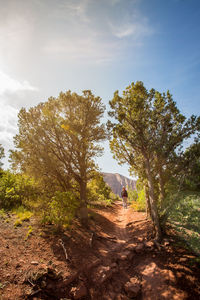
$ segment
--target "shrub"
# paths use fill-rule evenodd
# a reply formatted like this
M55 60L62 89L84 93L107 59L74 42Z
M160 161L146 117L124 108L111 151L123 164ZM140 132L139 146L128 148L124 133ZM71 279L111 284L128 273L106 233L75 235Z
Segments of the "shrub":
M146 203L145 194L144 188L142 189L137 193L138 196L136 200L137 201L133 201L131 206L135 209L133 210L140 211L145 211L146 207Z
M200 216L199 218L200 212L200 192L189 192L184 191L174 195L174 200L175 204L172 208L169 213L169 221L173 226L177 232L179 232L180 237L185 240L186 245L187 245L194 251L200 253Z
M111 189L105 182L103 178L103 176L98 173L96 173L94 177L95 178L92 178L88 184L87 191L88 189L88 202L95 202L99 204L107 206L113 204L111 203L119 198L119 197L113 193Z
M55 224L59 229L63 226L68 226L71 222L75 215L76 211L77 210L79 206L79 202L77 196L75 192L61 192L57 191L52 198L48 201L47 205L47 209L43 212L43 217L42 222L44 223L48 223Z
M22 205L27 206L29 206L29 202L32 200L33 202L38 196L38 189L36 184L33 179L30 178L20 174L14 174L9 171L5 171L1 173L0 184L0 207L5 209L9 209L18 207Z

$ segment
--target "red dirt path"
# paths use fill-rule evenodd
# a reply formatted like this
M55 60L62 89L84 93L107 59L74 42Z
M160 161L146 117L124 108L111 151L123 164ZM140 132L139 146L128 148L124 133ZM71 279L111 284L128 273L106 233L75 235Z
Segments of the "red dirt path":
M124 210L118 201L112 208L100 208L91 210L91 217L88 229L82 228L77 220L69 230L59 234L54 233L52 225L43 227L39 226L37 221L34 217L28 222L24 222L21 227L14 228L14 217L10 216L7 220L0 218L0 300L34 299L78 299L73 290L78 291L80 285L84 291L82 299L92 299L96 300L107 299L116 300L141 299L146 300L151 299L158 300L167 299L171 300L200 299L200 271L197 264L193 264L196 257L176 245L172 236L165 240L160 250L155 247L152 242L148 243L152 238L152 229L151 222L145 219L145 213L134 212L131 208ZM135 298L128 293L125 287L130 278L136 278L140 285L140 289ZM25 239L30 224L33 229L32 235ZM39 272L43 272L42 279L33 279ZM69 258L67 262L61 240ZM56 274L47 274L47 269Z

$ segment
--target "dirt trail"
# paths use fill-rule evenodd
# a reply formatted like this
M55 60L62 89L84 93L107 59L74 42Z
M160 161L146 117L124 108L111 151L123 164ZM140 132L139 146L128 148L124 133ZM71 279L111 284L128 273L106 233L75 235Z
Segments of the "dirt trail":
M134 212L131 208L123 209L121 201L109 208L100 208L92 209L90 213L91 217L88 229L82 228L77 220L70 229L58 234L53 232L53 225L43 227L39 226L35 218L17 228L13 228L14 220L11 216L7 220L0 219L0 300L34 299L61 299L124 300L132 299L145 300L151 299L158 300L166 299L175 300L200 299L200 272L197 265L193 264L195 257L180 247L176 247L172 238L165 239L159 250L152 241L152 229L151 222L145 218L145 214L140 212ZM32 234L27 238L26 237L29 226L33 228ZM66 252L68 257L66 261Z

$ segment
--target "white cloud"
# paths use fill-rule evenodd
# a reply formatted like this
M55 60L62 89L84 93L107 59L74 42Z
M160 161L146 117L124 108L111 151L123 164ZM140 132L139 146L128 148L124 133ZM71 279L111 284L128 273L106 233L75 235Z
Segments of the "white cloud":
M36 91L37 89L37 88L32 86L28 81L23 81L21 82L13 78L1 71L0 72L0 95L2 95L6 93L14 93L20 91Z
M0 102L0 142L7 151L11 146L12 144L13 137L17 132L17 118L18 110L7 104Z

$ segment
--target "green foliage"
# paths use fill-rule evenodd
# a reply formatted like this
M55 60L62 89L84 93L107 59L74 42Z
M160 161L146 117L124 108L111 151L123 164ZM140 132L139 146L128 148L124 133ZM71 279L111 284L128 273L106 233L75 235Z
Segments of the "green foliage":
M22 226L22 221L20 219L16 219L15 223L14 221L14 226L17 227Z
M27 240L28 239L31 234L32 236L33 229L31 225L28 227L28 231L26 235L25 240Z
M24 221L29 221L31 217L33 214L33 213L25 208L26 207L21 206L16 209L13 209L12 211L17 217L19 219L23 222Z
M27 177L27 176L19 174L14 174L9 171L5 171L1 173L0 184L0 207L1 207L5 209L10 209L14 207L18 207L22 205L28 206L30 201L32 200L33 201L37 198L38 194L38 189L33 179Z
M25 222L29 221L31 217L33 214L33 213L22 206L18 207L17 209L13 209L12 211L14 215L16 215L17 218L16 219L14 225L15 227L20 226L21 226L23 222Z
M79 206L79 202L76 193L68 192L61 192L57 191L53 197L48 201L47 207L43 212L43 217L42 222L45 223L50 223L56 225L57 228L60 228L69 226L71 222L74 217L77 210Z
M133 207L135 211L145 211L146 207L146 203L145 192L144 186L140 180L137 180L136 186L136 190L128 190L128 196L129 202L130 202L132 207Z
M88 195L87 197L89 202L100 204L100 203L106 206L110 206L114 200L115 201L117 198L117 196L112 192L110 187L106 184L103 178L103 176L98 173L95 173L95 175L88 183L87 187Z
M171 209L169 213L169 220L173 225L182 238L186 241L186 245L187 245L200 254L200 242L199 244L200 238L200 193L188 191L189 192L181 192L175 195L176 197L174 200L175 204Z
M185 189L196 190L200 191L200 142L197 141L191 145L186 149L181 158L181 174L183 178L183 185Z
M0 209L0 217L4 219L5 219L6 215L5 210L4 209Z

